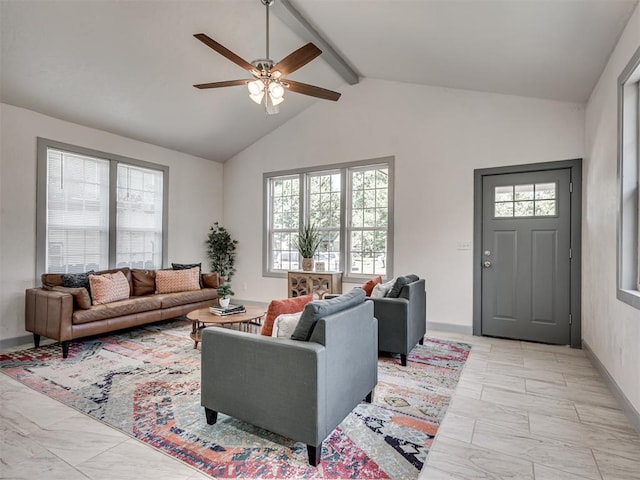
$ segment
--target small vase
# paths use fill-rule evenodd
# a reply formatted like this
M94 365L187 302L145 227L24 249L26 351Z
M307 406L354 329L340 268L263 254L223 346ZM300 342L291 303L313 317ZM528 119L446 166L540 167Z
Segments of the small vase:
M314 262L313 258L303 258L302 263L302 270L305 271L313 271L314 263Z
M230 297L225 297L227 298L219 298L219 304L222 308L226 308L229 306L230 302Z

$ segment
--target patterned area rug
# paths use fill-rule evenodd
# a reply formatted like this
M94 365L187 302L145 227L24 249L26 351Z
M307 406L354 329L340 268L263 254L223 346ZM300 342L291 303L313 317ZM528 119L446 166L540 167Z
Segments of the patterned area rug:
M191 325L184 321L173 321L71 344L68 359L62 359L60 345L54 345L0 355L0 370L22 383L118 429L214 477L221 478L417 478L448 405L471 347L467 344L428 339L411 352L407 367L402 367L398 358L379 357L379 381L372 404L361 403L323 443L322 464L316 469L307 464L306 446L221 414L215 426L207 426L203 409L200 405L200 350L194 350L189 336Z

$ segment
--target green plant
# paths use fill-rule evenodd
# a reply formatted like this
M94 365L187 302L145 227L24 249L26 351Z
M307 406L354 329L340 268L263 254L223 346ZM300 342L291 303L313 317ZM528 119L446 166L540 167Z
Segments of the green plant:
M207 254L210 264L211 270L217 273L225 280L231 280L235 271L236 248L238 241L233 239L226 229L215 222L211 228L207 238Z
M299 230L298 238L295 242L296 247L303 258L313 258L322 240L322 235L315 225L316 224L308 224Z
M223 298L227 298L233 295L235 295L235 292L231 289L231 285L228 283L227 283L220 285L217 289L217 293L219 297Z

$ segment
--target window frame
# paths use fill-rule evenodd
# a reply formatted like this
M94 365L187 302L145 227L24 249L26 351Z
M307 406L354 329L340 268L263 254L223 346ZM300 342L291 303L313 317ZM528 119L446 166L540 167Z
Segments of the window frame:
M638 48L618 78L618 202L617 229L617 260L616 293L617 299L635 308L640 309L640 119L640 48Z
M347 237L351 227L347 223L351 221L349 208L351 189L348 181L350 169L355 169L369 166L384 165L388 170L388 198L386 278L393 278L394 224L394 173L395 157L389 156L357 161L278 171L268 172L263 173L263 246L262 277L287 278L287 270L274 270L270 269L271 241L270 228L271 214L270 183L273 178L299 175L300 195L300 224L302 225L309 215L308 194L308 175L329 173L339 171L341 175L340 238L340 270L343 274L343 282L361 283L363 279L370 278L375 275L366 274L358 275L348 274L347 263L349 256L349 243Z
M163 172L162 229L162 268L168 264L168 243L169 167L162 165L101 151L44 138L37 137L36 219L36 277L40 278L41 274L46 273L47 221L47 173L48 157L47 152L49 148L84 156L89 156L109 161L109 240L108 269L115 268L116 260L117 225L117 168L119 164L124 164Z

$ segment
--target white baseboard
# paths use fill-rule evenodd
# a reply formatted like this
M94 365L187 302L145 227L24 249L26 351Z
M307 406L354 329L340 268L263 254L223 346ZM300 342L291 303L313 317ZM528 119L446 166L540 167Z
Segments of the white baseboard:
M596 369L600 372L608 386L619 403L623 411L630 421L634 429L640 434L640 414L631 403L615 381L584 339L582 341L582 346L587 356Z
M453 324L434 322L427 322L427 331L431 330L438 331L469 335L473 335L473 327Z

